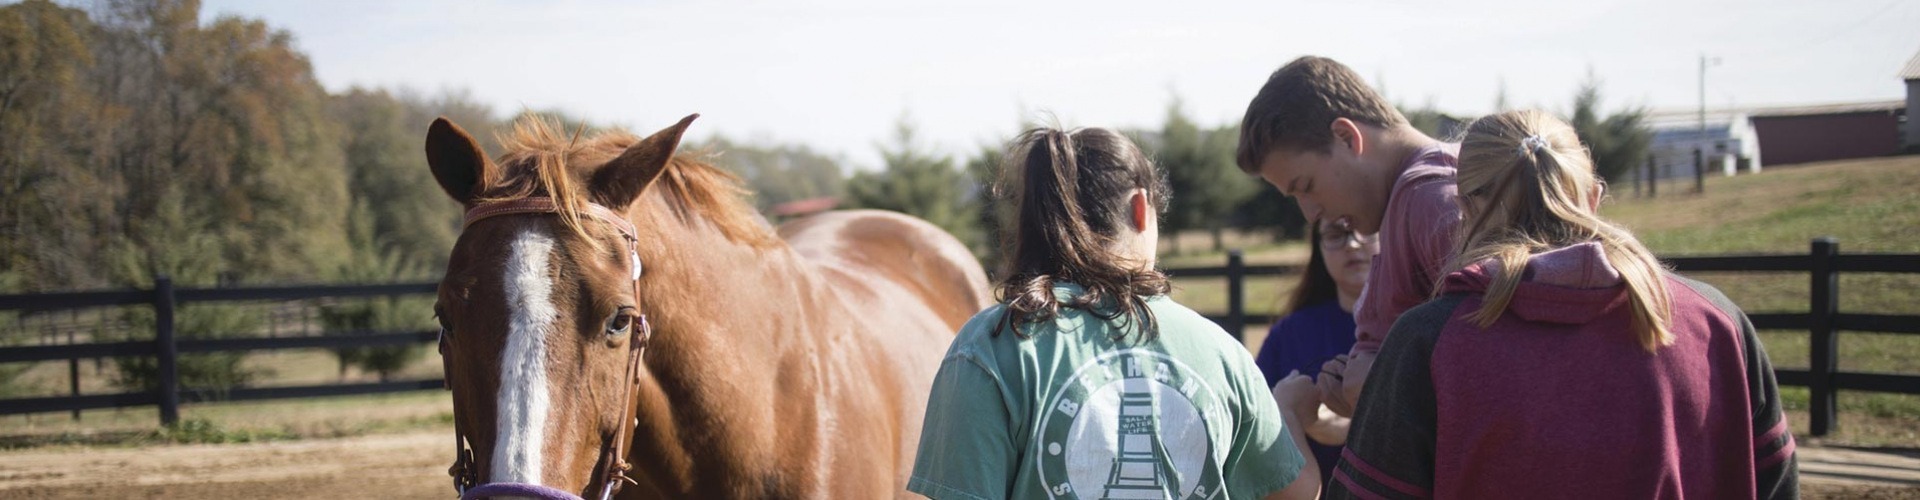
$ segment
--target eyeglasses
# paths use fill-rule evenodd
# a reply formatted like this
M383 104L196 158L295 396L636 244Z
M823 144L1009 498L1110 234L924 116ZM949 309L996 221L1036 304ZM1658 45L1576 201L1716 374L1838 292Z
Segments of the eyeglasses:
M1330 230L1321 230L1319 244L1324 249L1360 248L1375 242L1377 235L1363 234L1343 228L1335 228Z

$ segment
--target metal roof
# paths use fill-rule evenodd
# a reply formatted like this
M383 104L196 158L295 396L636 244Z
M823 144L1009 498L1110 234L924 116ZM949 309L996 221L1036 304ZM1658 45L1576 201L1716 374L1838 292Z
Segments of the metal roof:
M1904 100L1887 100L1885 101L1872 101L1811 105L1758 108L1750 110L1749 114L1754 117L1797 116L1872 112L1890 112L1903 109L1907 106Z
M1920 80L1920 52L1917 52L1912 58L1906 62L1903 68L1900 72L1900 78L1903 80Z
M1686 129L1700 126L1699 109L1675 109L1648 111L1644 123L1651 129ZM1705 125L1709 128L1725 128L1737 121L1745 122L1751 110L1743 109L1710 109L1705 112Z
M1743 118L1840 114L1868 112L1891 112L1904 109L1906 104L1905 100L1879 100L1836 103L1758 106L1725 108L1707 108L1706 113L1707 124L1719 123L1724 124ZM1648 124L1687 124L1696 122L1698 118L1698 108L1665 108L1648 111L1647 116Z

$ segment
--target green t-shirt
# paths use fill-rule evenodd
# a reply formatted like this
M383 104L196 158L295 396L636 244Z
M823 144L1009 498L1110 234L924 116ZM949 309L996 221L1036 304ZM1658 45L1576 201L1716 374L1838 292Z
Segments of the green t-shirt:
M1056 320L1022 326L1032 336L1022 340L1009 331L993 334L1009 311L1000 304L974 316L958 333L941 365L930 394L918 455L908 489L937 499L960 498L1259 498L1288 484L1298 475L1303 459L1288 433L1262 376L1247 350L1211 321L1162 295L1145 301L1159 322L1159 333L1153 341L1141 342L1126 319L1106 320L1084 311L1064 307ZM1063 302L1083 291L1078 285L1061 284L1053 291ZM1116 326L1130 333L1116 342Z

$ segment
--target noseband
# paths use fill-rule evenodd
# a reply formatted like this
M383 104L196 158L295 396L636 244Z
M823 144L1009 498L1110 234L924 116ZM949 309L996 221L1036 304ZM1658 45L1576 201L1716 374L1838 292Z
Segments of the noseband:
M614 433L602 447L597 475L602 482L600 499L610 498L626 483L635 483L628 475L632 466L627 460L627 449L637 423L635 414L641 364L646 346L652 335L652 326L643 312L636 316L630 339L626 376L627 389L622 407L623 414ZM473 454L460 420L456 415L456 461L448 471L462 500L502 496L526 496L538 498L577 499L572 493L541 485L520 483L491 483L479 486ZM637 252L637 231L631 223L618 213L604 206L588 203L581 214L605 223L620 232L628 254L636 311L640 305L639 282L643 268ZM479 220L502 215L525 214L561 214L559 207L550 197L530 197L521 199L485 203L475 206L466 212L463 231ZM448 339L443 330L439 343L447 389L451 392L453 380L448 357Z

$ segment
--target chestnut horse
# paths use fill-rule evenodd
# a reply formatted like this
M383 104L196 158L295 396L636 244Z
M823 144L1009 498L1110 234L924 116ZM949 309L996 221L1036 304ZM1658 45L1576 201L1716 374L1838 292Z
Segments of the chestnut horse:
M619 131L571 136L540 119L524 119L502 140L507 151L494 163L467 132L443 118L430 127L425 151L440 187L469 210L437 294L446 376L454 400L458 456L452 472L464 496L604 497L617 491L622 498L882 498L902 495L912 465L931 379L955 330L990 301L981 267L956 239L924 221L889 212L856 211L819 214L772 231L747 202L738 177L674 152L694 115L644 139Z

